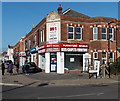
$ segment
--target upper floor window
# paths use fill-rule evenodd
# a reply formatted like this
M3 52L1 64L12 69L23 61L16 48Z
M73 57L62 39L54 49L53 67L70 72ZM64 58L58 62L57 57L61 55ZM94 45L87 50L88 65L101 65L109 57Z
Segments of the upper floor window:
M102 29L102 40L106 40L107 38L107 30L104 26Z
M44 30L41 30L40 37L40 41L43 42L44 42Z
M41 41L42 42L43 33L41 29L41 36L40 34L41 38L40 37Z
M28 47L31 48L31 40L29 40L28 43Z
M44 29L43 32L43 36L42 34L43 38L42 40L44 43Z
M109 28L109 40L114 40L114 29L113 28Z
M33 42L35 46L37 42L36 41L36 34L34 37L34 41Z
M93 40L97 40L98 38L98 28L97 27L93 27Z
M82 28L80 27L76 27L76 39L82 40Z
M74 39L74 27L73 26L69 26L68 29L68 39Z

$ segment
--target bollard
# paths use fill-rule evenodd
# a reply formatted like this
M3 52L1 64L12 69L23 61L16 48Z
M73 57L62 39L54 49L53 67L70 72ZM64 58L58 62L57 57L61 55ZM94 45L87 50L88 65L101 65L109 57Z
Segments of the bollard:
M104 79L105 77L105 65L103 65L102 68L102 75Z

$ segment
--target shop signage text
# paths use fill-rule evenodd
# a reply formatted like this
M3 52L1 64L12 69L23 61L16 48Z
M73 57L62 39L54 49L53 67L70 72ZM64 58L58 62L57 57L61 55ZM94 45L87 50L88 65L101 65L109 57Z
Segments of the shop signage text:
M59 51L64 52L87 52L88 48L88 45L86 44L49 44L45 45L38 47L38 53L52 52L61 52Z

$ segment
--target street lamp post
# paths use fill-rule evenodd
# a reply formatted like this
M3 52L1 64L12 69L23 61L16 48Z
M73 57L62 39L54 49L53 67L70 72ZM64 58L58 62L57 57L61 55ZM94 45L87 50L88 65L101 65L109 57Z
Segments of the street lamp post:
M110 52L111 54L110 49L110 34L109 27L110 29L109 25L112 23L114 23L114 21L110 21L112 22L108 22L108 65L109 77L110 79L110 71L111 73L110 66Z

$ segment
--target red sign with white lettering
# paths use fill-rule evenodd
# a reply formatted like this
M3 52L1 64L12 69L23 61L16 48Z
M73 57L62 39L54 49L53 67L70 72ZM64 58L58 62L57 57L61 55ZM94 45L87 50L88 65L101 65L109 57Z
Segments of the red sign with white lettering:
M88 48L88 45L86 44L49 44L45 45L38 47L39 53L52 52L61 52L59 51L66 52L87 52Z

